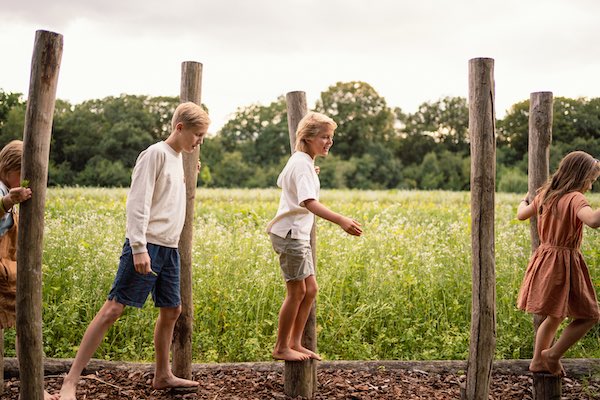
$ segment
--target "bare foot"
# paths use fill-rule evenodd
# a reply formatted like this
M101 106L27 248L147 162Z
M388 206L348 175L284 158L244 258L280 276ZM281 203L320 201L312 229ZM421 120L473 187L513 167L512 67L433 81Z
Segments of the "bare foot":
M548 372L546 367L543 361L541 360L537 360L533 358L529 366L529 371L535 373Z
M314 359L320 361L322 360L320 356L316 353L300 345L301 346L293 346L291 347L292 349L301 353L307 354L310 357L308 358Z
M44 400L59 400L60 398L61 397L57 394L50 395L47 391L44 391Z
M199 384L198 382L177 377L172 374L171 375L163 378L159 378L159 379L155 376L152 382L152 387L159 390L175 388L193 388L198 386Z
M548 371L552 374L556 376L560 376L564 374L564 369L561 362L560 363L560 358L554 357L551 355L549 349L541 351L542 360L543 359Z
M295 361L303 361L309 359L310 357L309 355L292 349L288 347L286 350L280 351L274 350L272 354L273 358L278 360Z
M60 392L59 397L62 400L76 400L76 382L74 383L70 381L65 378L62 385Z

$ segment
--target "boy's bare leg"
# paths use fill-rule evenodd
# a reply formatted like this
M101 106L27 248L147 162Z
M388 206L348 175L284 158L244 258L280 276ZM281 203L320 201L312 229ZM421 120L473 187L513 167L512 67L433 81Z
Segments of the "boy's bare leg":
M312 359L321 360L321 357L316 353L302 346L302 338L305 326L318 291L318 286L314 275L311 275L304 280L305 284L305 294L304 298L300 304L298 310L291 332L290 348L307 355Z
M542 357L542 351L547 349L551 346L557 331L563 319L550 316L547 316L539 326L537 332L535 342L534 352L532 360L528 369L532 372L544 372L548 369Z
M64 379L60 394L60 400L76 400L76 388L82 372L99 346L108 330L121 315L126 306L113 300L107 300L99 311L86 330L75 358L68 373Z
M178 388L189 388L199 386L198 382L177 377L173 374L170 366L169 357L173 334L175 324L181 312L181 306L177 307L164 307L160 308L159 315L155 326L154 337L156 357L155 375L152 384L153 388L157 389Z
M299 308L305 296L306 290L305 280L299 281L290 281L286 282L287 293L279 313L277 339L272 355L275 359L291 361L301 361L310 358L307 354L296 351L289 346L290 335L293 328L294 322L297 318Z

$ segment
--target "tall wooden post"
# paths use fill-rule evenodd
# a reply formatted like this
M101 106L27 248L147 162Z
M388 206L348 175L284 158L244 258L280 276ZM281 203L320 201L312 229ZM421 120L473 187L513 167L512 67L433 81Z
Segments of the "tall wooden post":
M487 58L478 58L469 60L469 129L471 145L471 193L472 291L472 311L470 344L466 391L467 400L487 400L495 347L496 334L495 329L495 252L494 231L496 143L495 138L495 111L494 60Z
M530 94L528 153L528 185L529 201L533 200L537 191L547 180L549 176L549 154L552 135L553 107L553 92L536 92ZM533 392L534 400L561 398L561 378L548 374L533 373ZM530 217L530 230L532 253L536 250L540 243L537 227L537 215ZM546 317L540 315L534 315L533 319L534 333L534 339L540 325Z
M4 333L3 329L0 329L0 394L4 394Z
M300 396L303 398L311 399L315 397L317 385L316 364L316 360L310 359L305 361L285 361L284 376L284 391L287 396L294 398ZM307 112L306 93L301 91L294 91L286 94L289 134L292 155L295 150L296 131L298 124ZM306 349L317 352L316 324L316 301L312 307L303 333L302 344ZM313 261L316 269L317 265L316 252L316 222L312 227L310 239Z
M21 177L29 182L33 197L20 205L20 228L18 232L17 251L16 329L18 340L17 352L19 356L21 385L20 392L20 399L43 400L43 380L44 376L42 336L42 261L44 222L44 212L46 193L50 141L58 78L63 46L63 35L41 30L36 32L34 50L32 60L29 91L25 119Z
M173 352L173 370L176 375L186 379L192 379L192 336L193 314L192 283L192 259L194 212L200 150L199 146L191 153L183 153L183 159L186 188L186 214L184 226L181 235L179 245L181 268L180 280L182 305L182 312L175 326L172 348ZM201 97L202 63L190 62L182 62L181 75L180 102L190 101L200 105Z

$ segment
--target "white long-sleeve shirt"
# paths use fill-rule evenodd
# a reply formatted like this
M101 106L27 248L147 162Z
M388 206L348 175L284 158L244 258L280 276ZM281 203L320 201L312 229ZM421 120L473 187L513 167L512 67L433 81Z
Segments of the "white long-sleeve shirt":
M184 174L181 154L172 149L166 142L162 141L150 146L139 155L132 174L132 181L126 204L126 213L127 217L126 234L134 254L147 252L146 244L150 243L172 248L177 248L185 220L186 207Z

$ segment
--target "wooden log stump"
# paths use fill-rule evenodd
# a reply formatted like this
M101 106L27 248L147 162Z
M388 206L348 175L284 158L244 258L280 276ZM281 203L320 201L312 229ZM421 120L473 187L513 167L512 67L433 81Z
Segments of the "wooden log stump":
M561 377L546 373L533 373L533 398L536 400L560 400L562 391L562 381Z

